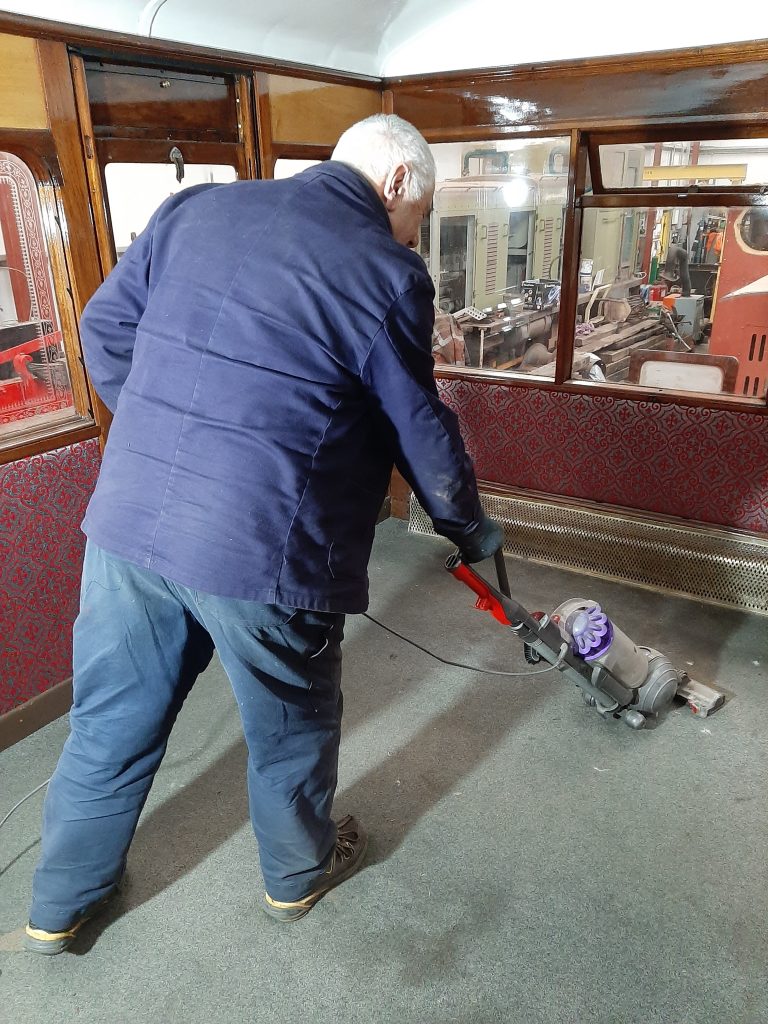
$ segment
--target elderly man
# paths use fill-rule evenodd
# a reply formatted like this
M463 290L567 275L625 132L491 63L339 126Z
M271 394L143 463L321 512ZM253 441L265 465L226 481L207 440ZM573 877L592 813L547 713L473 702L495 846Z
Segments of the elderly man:
M439 402L432 374L433 286L414 247L434 189L434 163L423 137L399 117L379 115L354 125L341 138L331 160L290 179L193 187L165 201L90 302L80 324L87 364L94 386L115 415L100 476L83 525L87 538L80 613L75 626L73 727L46 797L41 857L34 879L26 948L43 954L59 953L118 886L134 832L181 704L216 649L237 698L248 749L248 800L266 888L262 907L279 920L294 921L361 865L366 834L354 817L332 821L341 718L340 655L344 616L367 608L367 568L376 520L394 463L410 482L437 529L473 561L494 554L502 533L481 511L474 476L452 414Z

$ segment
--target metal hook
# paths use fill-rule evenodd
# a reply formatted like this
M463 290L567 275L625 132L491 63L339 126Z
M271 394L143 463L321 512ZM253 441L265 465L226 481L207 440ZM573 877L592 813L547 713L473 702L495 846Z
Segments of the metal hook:
M169 153L169 160L174 163L176 170L176 177L178 182L181 183L184 176L184 159L179 147L173 146Z

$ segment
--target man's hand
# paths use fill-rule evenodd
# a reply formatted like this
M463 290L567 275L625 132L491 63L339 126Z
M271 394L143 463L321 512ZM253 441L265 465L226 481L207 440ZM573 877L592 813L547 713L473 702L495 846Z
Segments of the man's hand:
M461 539L459 543L459 548L462 558L469 563L475 563L491 557L502 547L504 539L503 529L498 522L484 515L472 532Z

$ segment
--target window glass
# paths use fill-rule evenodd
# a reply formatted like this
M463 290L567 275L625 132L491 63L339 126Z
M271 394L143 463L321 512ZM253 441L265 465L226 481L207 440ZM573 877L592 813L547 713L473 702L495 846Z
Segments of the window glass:
M319 163L322 161L314 160L287 158L278 158L275 162L274 173L273 178L280 179L290 177Z
M182 182L177 181L175 165L170 164L148 163L107 163L105 171L105 176L110 216L117 255L121 256L133 240L144 228L157 207L167 198L185 188L205 183L226 183L236 180L236 170L230 165L206 165L184 164Z
M579 294L572 377L701 393L729 394L764 400L768 375L768 209L714 208L665 206L654 208L587 208L583 212L579 275Z
M73 416L74 402L46 245L35 179L27 166L13 155L0 152L0 445L19 441L21 433L47 424L54 425Z
M603 184L606 188L671 187L686 188L695 185L699 187L742 186L749 188L768 184L768 139L725 140L651 143L599 146Z
M438 144L431 146L437 167L437 182L428 235L423 228L419 250L426 260L435 285L437 305L445 331L464 336L463 357L468 366L496 371L505 370L553 377L558 319L569 151L569 137Z

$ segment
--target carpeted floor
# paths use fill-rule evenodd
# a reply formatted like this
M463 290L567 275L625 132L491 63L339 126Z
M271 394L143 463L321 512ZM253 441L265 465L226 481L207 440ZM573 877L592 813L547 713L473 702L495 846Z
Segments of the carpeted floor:
M509 560L514 595L530 609L550 610L569 596L595 597L635 641L657 647L694 675L729 692L728 704L706 721L677 706L656 727L636 734L619 722L603 722L557 674L508 679L443 666L359 616L349 618L345 648L345 723L337 810L357 813L373 835L367 866L295 925L280 925L258 910L261 883L244 788L245 755L234 701L217 662L200 680L181 715L130 853L128 886L113 908L85 932L72 951L48 960L19 951L37 845L42 793L25 803L0 832L0 1020L15 1024L230 1022L334 1024L764 1024L768 1019L766 728L768 687L765 619ZM528 672L520 644L488 616L474 610L472 594L443 571L446 542L408 534L400 521L381 523L371 565L371 614L445 657L486 667ZM0 755L0 815L51 773L68 730L62 719Z

